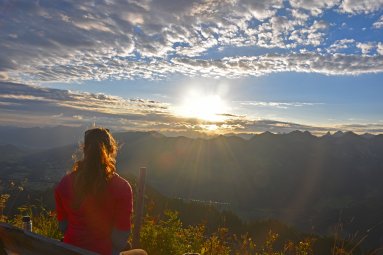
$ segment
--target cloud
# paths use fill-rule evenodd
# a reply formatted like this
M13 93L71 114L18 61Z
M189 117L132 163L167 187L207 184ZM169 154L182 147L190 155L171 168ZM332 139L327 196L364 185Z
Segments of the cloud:
M274 102L254 101L242 101L238 104L245 106L265 107L277 108L282 109L287 109L291 107L295 107L312 106L321 104L323 103L318 103L298 102Z
M383 28L383 14L377 21L373 23L373 28L378 29L379 29Z
M290 40L295 41L300 45L306 45L319 46L324 40L325 33L324 32L328 27L328 23L322 20L320 21L314 21L314 22L310 27L301 29L299 30L294 30L289 37Z
M133 120L152 121L154 116L158 116L164 118L168 115L167 104L162 103L149 100L139 99L126 100L118 97L101 94L83 93L64 90L45 88L13 83L6 83L2 82L0 88L0 102L4 104L2 111L3 114L7 114L8 118L12 113L17 118L36 115L36 117L34 125L41 123L40 117L45 120L53 118L57 121L61 120L65 124L67 120L71 123L77 123L99 119L122 119L124 118Z
M3 3L0 37L0 79L19 82L70 82L84 80L127 79L162 79L173 73L180 73L187 76L200 75L200 71L185 69L179 72L179 60L184 59L207 66L222 69L214 65L230 64L230 49L249 47L250 54L241 57L257 58L260 63L259 69L270 64L261 60L269 60L269 54L279 54L288 61L296 52L308 52L315 60L318 52L340 53L341 48L331 47L334 43L329 35L333 28L330 23L322 19L322 15L325 10L331 10L337 15L342 12L354 15L372 13L381 10L383 1L329 0L318 1L306 0L255 0L224 0L220 1L210 0L201 1L191 0L169 1L171 0L141 1L130 0L125 2L110 0L102 0L93 5L91 2L70 0L63 2L21 0L17 1L4 1ZM238 73L232 76L262 75L270 71L255 72L243 72L240 68ZM349 57L361 62L365 60L363 54L354 51ZM361 70L354 70L353 74L366 72L362 64ZM204 72L203 75L213 77L217 74ZM220 57L215 56L217 49L222 49ZM340 41L344 39L359 41L354 38L336 38ZM379 19L372 27L380 27ZM276 73L280 69L270 69ZM300 69L292 67L293 71ZM333 72L322 72L328 74Z
M366 43L360 43L360 42L356 44L356 47L360 49L363 55L364 54L368 54L373 50L375 46L374 44L370 42Z
M334 8L334 9L344 13L348 13L353 15L360 14L368 14L382 9L383 5L383 0L376 0L372 1L368 0L322 0L318 1L312 0L290 0L289 2L293 8L299 8L310 11L312 15L316 16L322 14L326 10Z
M383 0L376 0L372 1L368 0L343 0L340 6L340 10L343 12L354 14L367 14L376 11L381 10L383 7Z
M298 54L280 55L271 54L255 57L242 57L224 58L221 60L214 60L210 61L206 60L190 59L173 59L174 63L178 66L181 71L186 69L191 73L196 73L209 75L235 78L243 76L258 76L275 72L287 72L291 71L298 72L302 72L319 73L333 75L356 75L366 73L375 73L383 71L383 56L363 56L339 54L326 55L311 53Z
M341 39L343 40L338 40L333 43L327 50L327 52L331 53L340 52L342 50L349 49L350 47L355 45L355 40L353 39Z
M377 52L379 55L383 55L383 43L379 42L377 45Z
M263 0L255 1L249 0L248 0L241 1L245 8L243 9L248 9L253 16L258 19L262 20L266 18L274 16L276 12L279 8L283 7L283 1L281 0Z
M170 75L177 74L189 76L218 77L236 78L250 76L258 76L278 72L298 72L319 73L329 75L355 75L367 73L377 73L383 71L382 56L367 55L373 48L368 44L358 44L364 55L330 54L308 53L282 54L267 54L259 56L241 57L226 57L219 59L208 59L179 57L168 60L135 61L127 59L118 59L106 60L95 68L91 61L75 61L69 66L58 63L53 66L49 66L41 67L41 70L35 70L29 76L23 75L31 80L36 79L42 81L74 81L96 79L96 80L113 79L133 79L137 78L156 79L162 79Z
M383 133L383 124L381 123L368 123L366 124L349 124L341 125L337 126L338 130L346 130L351 131L362 134L363 133L379 134Z
M329 129L321 127L316 127L307 125L303 125L295 123L278 121L272 120L249 120L244 119L240 120L230 120L225 123L226 127L232 129L232 132L245 133L259 133L268 131L275 133L287 133L291 132L295 130L309 131L315 133L323 133L329 130Z
M301 8L306 10L310 10L311 14L316 16L320 14L326 9L331 8L339 4L340 0L323 0L319 1L313 0L291 0L289 1L292 7L297 8Z
M378 133L383 131L383 123L363 124L353 124L328 127L320 127L276 120L259 119L255 120L243 115L236 115L229 113L223 113L224 120L216 121L206 121L174 115L170 110L169 104L155 101L136 98L132 99L127 99L101 94L83 93L64 90L45 88L21 84L0 82L0 125L15 125L24 127L65 125L70 126L90 125L95 124L108 127L114 130L139 130L143 131L154 130L163 132L169 135L187 135L194 136L209 133L213 128L215 133L225 134L230 133L257 133L267 131L278 133L285 133L297 130L306 130L318 134L324 133L328 131L347 130L362 132ZM281 108L314 106L319 103L301 102L271 102L245 101L240 103L246 106Z

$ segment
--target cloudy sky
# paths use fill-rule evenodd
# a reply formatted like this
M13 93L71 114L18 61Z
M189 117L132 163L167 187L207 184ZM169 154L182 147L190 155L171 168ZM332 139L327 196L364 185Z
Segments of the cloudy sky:
M119 130L158 130L169 132L196 132L219 133L260 132L268 130L274 132L287 132L297 129L319 133L341 129L359 132L383 133L383 0L180 0L102 0L98 1L0 0L0 125L34 126L53 125L103 125Z

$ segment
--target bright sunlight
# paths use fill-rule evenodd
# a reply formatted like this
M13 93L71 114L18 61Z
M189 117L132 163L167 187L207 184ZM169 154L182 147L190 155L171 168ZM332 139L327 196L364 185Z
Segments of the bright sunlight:
M187 94L184 98L180 105L175 109L177 115L184 117L192 118L196 118L202 120L215 122L216 121L221 121L225 119L223 114L228 110L228 106L224 101L219 95L209 95L193 91Z

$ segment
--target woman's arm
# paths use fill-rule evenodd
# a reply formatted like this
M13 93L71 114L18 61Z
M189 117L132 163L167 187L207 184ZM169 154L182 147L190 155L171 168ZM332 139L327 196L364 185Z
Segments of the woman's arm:
M119 230L115 228L113 228L111 236L111 238L113 246L113 252L118 252L115 254L120 254L118 253L124 250L124 249L127 245L127 241L129 237L131 231L130 230L124 231L126 230Z
M115 215L114 216L114 222L111 237L114 250L121 252L127 245L127 241L130 233L131 227L131 217L133 209L133 198L131 186L128 182L121 178L116 194L116 199L114 211Z
M59 230L64 234L65 234L68 224L67 220L62 220L60 221L59 222Z
M59 225L59 229L64 235L68 225L67 219L67 215L64 208L62 200L60 195L59 188L60 187L56 187L54 192L56 209L56 215Z

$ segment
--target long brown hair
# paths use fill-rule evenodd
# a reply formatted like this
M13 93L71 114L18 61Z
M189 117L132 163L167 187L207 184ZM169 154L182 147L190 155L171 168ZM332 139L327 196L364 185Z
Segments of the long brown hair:
M117 143L107 128L94 128L88 130L85 132L83 150L83 159L76 161L73 166L72 170L75 174L74 181L74 189L75 193L74 206L79 207L85 195L90 194L98 195L103 193L106 187L107 182L112 178L116 170Z

